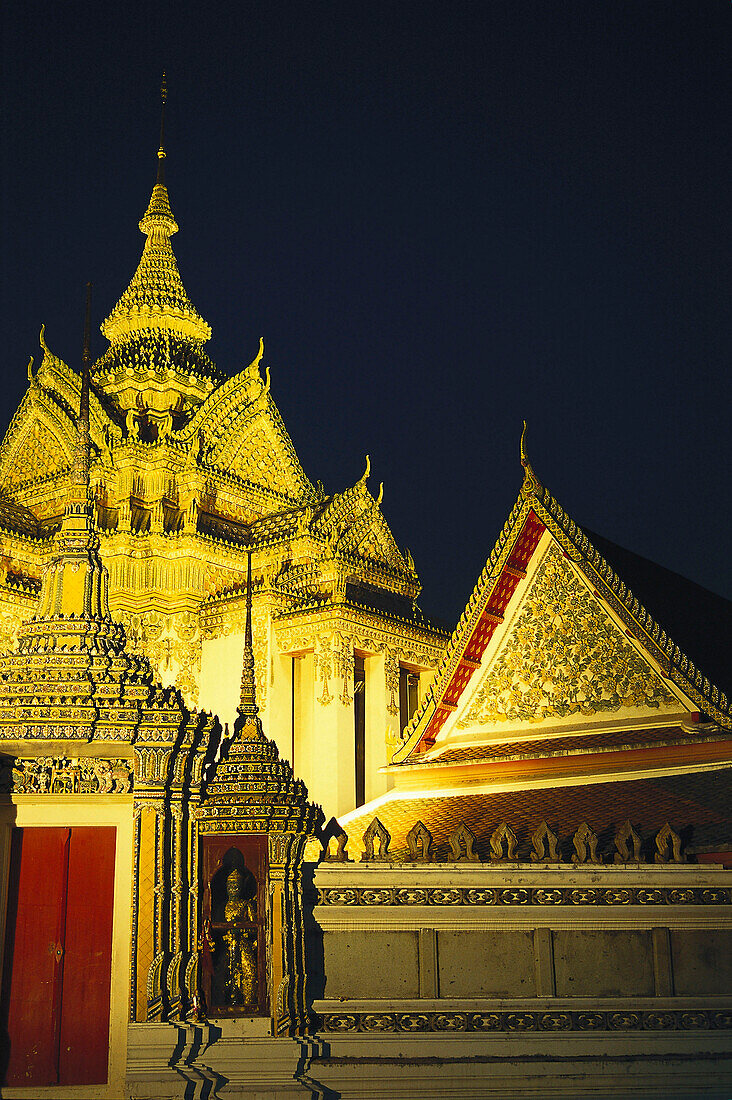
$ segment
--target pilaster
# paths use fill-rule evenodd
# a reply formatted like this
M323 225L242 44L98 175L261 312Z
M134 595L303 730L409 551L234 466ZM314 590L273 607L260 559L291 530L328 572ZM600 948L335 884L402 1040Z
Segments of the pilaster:
M366 720L365 798L367 802L383 794L394 785L391 778L378 770L388 763L387 738L394 738L395 744L399 730L399 665L397 655L390 649L367 657L365 662ZM396 690L393 686L396 679Z

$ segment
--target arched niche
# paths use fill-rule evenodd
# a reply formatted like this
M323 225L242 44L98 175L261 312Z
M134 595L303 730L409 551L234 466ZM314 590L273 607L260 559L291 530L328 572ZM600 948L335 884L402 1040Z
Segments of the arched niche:
M203 950L201 975L206 1014L210 1017L260 1016L269 1014L269 997L267 965L267 837L263 835L238 836L229 834L202 837L201 861Z

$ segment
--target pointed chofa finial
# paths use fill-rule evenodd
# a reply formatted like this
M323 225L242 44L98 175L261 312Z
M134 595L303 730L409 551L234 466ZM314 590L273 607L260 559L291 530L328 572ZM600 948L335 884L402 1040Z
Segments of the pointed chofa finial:
M246 622L239 713L244 719L252 719L257 715L255 675L252 629L252 551L250 543L247 548Z
M165 134L164 130L165 120L165 109L167 98L167 91L166 74L163 70L161 86L161 112L160 139L158 153L158 170L156 182L164 185L165 181L164 170L164 163L166 155L165 148Z
M366 453L365 460L365 468L364 472L359 480L361 483L365 483L368 479L370 475L371 469L370 456Z
M525 440L527 429L527 424L524 419L521 436L520 445L520 458L521 464L524 469L524 480L522 488L522 492L528 496L534 495L539 490L539 483L534 472L526 453L525 444Z

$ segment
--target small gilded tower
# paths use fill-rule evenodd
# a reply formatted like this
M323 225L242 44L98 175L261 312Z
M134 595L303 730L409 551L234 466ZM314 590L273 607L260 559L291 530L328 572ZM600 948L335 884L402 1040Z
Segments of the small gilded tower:
M202 921L207 936L200 974L205 1010L209 1017L250 1016L272 1020L274 1034L301 1033L310 1027L306 999L306 964L302 886L302 864L307 839L318 831L324 818L320 807L308 801L305 785L295 777L289 764L280 758L276 745L266 737L258 713L252 643L251 550L248 554L247 606L240 703L232 739L227 743L195 816L198 826L202 895Z

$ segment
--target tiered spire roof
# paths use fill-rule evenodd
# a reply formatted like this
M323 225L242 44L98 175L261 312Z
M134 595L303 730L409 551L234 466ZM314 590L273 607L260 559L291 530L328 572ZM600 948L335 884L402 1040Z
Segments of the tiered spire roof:
M100 328L112 345L125 342L145 331L163 331L202 343L211 338L211 329L192 304L183 285L169 238L179 230L171 209L165 178L164 116L167 91L163 73L160 147L157 154L158 162L157 177L147 209L139 224L140 230L147 238L138 267L129 285Z
M280 758L276 743L265 736L258 714L252 634L252 590L251 549L249 545L248 550L245 638L239 708L233 735L225 744L225 749L209 783L203 804L196 814L201 832L250 831L313 834L322 821L323 815L319 806L307 800L307 790L302 780L295 778L290 763Z

